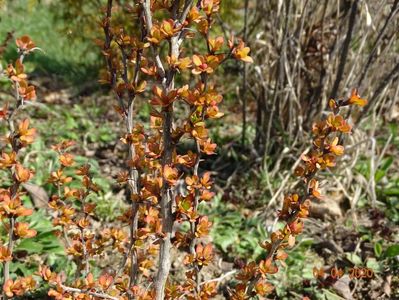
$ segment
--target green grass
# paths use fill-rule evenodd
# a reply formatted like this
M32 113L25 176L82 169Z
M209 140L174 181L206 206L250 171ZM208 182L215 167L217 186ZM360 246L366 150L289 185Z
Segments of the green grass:
M29 58L30 66L37 73L47 75L75 84L96 79L98 70L102 62L99 59L99 50L92 40L75 41L68 33L63 30L65 27L62 19L56 18L54 13L50 6L36 1L21 0L19 1L7 1L0 12L0 40L3 41L8 32L14 32L14 39L23 35L29 35L33 40L37 46L41 48L43 52L38 51ZM8 63L16 58L15 44L11 43L4 54L4 62Z

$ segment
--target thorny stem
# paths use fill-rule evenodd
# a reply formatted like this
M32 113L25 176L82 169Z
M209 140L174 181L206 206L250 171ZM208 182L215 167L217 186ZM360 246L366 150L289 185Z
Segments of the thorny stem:
M162 226L164 236L160 243L159 262L159 266L155 282L156 296L156 300L162 300L164 297L166 282L170 269L171 262L170 255L172 230L173 228L173 216L172 212L173 198L173 194L171 188L164 178L163 180L162 192L160 206L161 206ZM172 162L173 145L172 144L171 133L173 114L173 107L170 105L164 109L163 113L164 117L163 126L163 147L164 145L162 164L162 168L168 165Z
M268 253L264 260L267 260L273 257L273 256L283 241L283 238L282 240L278 239L272 245L269 252ZM259 273L251 280L248 286L247 293L249 295L251 295L253 289L258 280L262 277ZM298 215L300 211L299 209L295 210L294 210L288 218L286 222L287 225L291 225L297 218ZM307 194L307 195L301 198L298 203L299 206L304 203L305 200L308 199L312 198L312 194Z
M201 159L201 150L199 141L196 138L195 142L196 146L196 159L193 171L193 175L198 177L199 172L199 166ZM197 221L191 223L192 240L190 241L189 248L191 255L195 256L196 252L195 250L196 240ZM200 267L196 264L194 264L196 288L197 295L200 293ZM199 190L195 190L193 210L195 214L198 210L199 200ZM203 92L205 93L207 89L208 83L208 77L206 73L201 76L201 80L204 85L204 89ZM204 121L205 115L205 106L201 113L201 121ZM207 36L206 41L209 54L210 53L209 40Z
M173 215L172 211L173 201L173 193L171 188L165 179L163 179L160 204L160 210L162 218L162 227L164 235L160 243L158 270L156 276L155 282L156 300L164 300L166 282L169 274L171 262L170 254L171 244L171 240L173 225ZM163 128L162 139L163 143L162 164L162 170L167 165L172 164L172 155L174 147L172 140L171 133L173 121L173 103L162 109L163 119ZM156 47L152 46L153 55L162 84L166 91L168 92L174 88L174 77L175 71L170 71L166 74ZM152 21L151 0L145 0L142 5L146 22L147 34L149 34L153 25ZM179 57L179 39L177 34L171 38L170 45L170 56Z
M86 246L84 235L84 230L82 227L80 230L81 238L81 240L83 252L84 265L85 271L85 275L89 274L89 260L87 251Z
M9 222L9 231L8 240L9 238L8 247L8 252L12 254L13 250L14 242L14 237L13 233L15 225L15 219L14 217L10 217ZM8 260L4 262L4 284L9 279L10 271L10 260ZM4 293L4 298L5 300L7 296Z
M12 257L14 245L14 234L15 222L15 218L16 217L12 216L9 219L9 223L8 242L8 246L7 248ZM4 284L9 279L10 275L10 266L11 260L6 260L4 263L3 273L4 279ZM11 188L11 197L12 199L16 197L17 196L17 192L19 188L19 182L15 179L14 178L15 182ZM7 300L7 295L3 291L3 298ZM13 147L14 150L18 151L18 150Z
M10 114L7 119L8 129L10 133L12 150L17 154L18 154L20 148L17 144L15 133L14 123L13 118L15 114L19 107L23 106L23 100L19 93L19 84L15 82L14 89L15 87L16 98L17 102L16 107ZM9 219L8 245L7 249L11 256L13 256L14 240L15 216L10 216ZM11 260L6 260L3 266L3 270L4 284L8 281L10 277L10 268ZM10 189L11 199L14 199L17 195L20 184L18 180L12 175L13 180L13 184ZM20 53L19 59L22 65L24 57L24 53ZM3 299L7 299L8 297L3 290Z
M64 239L68 247L71 247L72 245L70 240L68 236L67 229L65 225L61 225ZM60 182L57 182L57 194L59 199L63 198L60 196L62 195L61 190L61 186ZM63 204L65 204L64 202Z
M137 285L138 265L137 252L134 245L135 244L138 226L138 218L139 204L136 199L131 199L131 203L132 217L130 227L130 257L131 261L130 272L130 287ZM128 182L130 193L130 195L137 195L140 190L140 174L135 165L131 167L129 167L129 177ZM127 124L126 124L128 133L133 134L133 126L135 94L134 92L129 92L128 107ZM136 55L136 63L133 78L133 83L136 87L139 77L139 72L142 54L142 49L138 49ZM130 140L129 149L129 160L133 161L135 159L136 153L134 144ZM142 30L141 33L141 41L144 41L145 33L143 23L143 9L140 14L140 22ZM125 54L123 62L124 68L127 69L127 62ZM126 71L123 79L127 85L128 83L127 72Z
M173 221L173 192L167 181L163 179L160 204L162 220L162 227L164 236L160 244L159 260L158 270L155 281L156 300L163 300L165 297L165 288L170 269L171 261L170 252L172 244L171 241L174 219ZM162 165L162 170L167 165L172 164L172 156L175 146L172 140L171 132L173 124L173 103L162 109L163 119L163 134L162 138L163 142ZM163 85L166 86L166 92L171 91L174 87L174 82L175 70L170 70L166 76L158 54L154 48L155 59ZM180 51L180 47L182 40L182 28L181 32L172 37L170 41L170 56L179 57ZM147 28L147 32L151 32L152 22L150 4L150 0L146 0L143 5ZM181 25L185 20L193 2L192 0L186 0L184 8L179 20ZM175 18L179 14L175 13Z
M83 253L85 272L86 277L89 273L90 272L89 259L86 245L84 233L84 229L82 228L80 228L81 240L83 252ZM85 195L82 200L82 205L84 211L85 203ZM86 213L84 213L84 217L87 218Z
M173 225L173 192L167 181L163 179L160 204L160 210L162 218L162 227L164 236L160 243L159 261L158 271L156 275L155 284L156 300L164 300L166 282L169 274L171 262L170 254ZM162 170L167 165L172 164L172 156L174 148L174 144L172 140L171 132L173 124L173 103L162 109L163 119L162 139L163 143L162 164ZM155 61L160 78L163 86L167 92L171 91L174 87L174 81L175 71L171 70L166 74L158 53L156 48L152 47ZM170 56L179 57L182 38L181 32L170 38ZM143 6L147 29L147 33L151 33L152 23L151 0L145 0ZM183 11L178 22L183 23L186 18L193 1L189 0L185 2ZM174 16L175 22L178 14L176 9Z
M297 209L293 210L290 215L285 218L285 224L288 226L297 220L298 216L300 212L300 207L307 199L312 200L314 197L310 190L309 184L311 180L317 174L317 169L316 169L306 176L303 181L306 185L305 184L306 189L305 194L299 199ZM276 239L272 244L270 249L267 254L267 256L263 259L266 261L272 258L276 251L278 250L284 239ZM247 288L246 293L250 297L255 285L261 277L261 273L259 273L250 280ZM320 144L320 149L323 153L326 151L324 146L325 142L331 131L328 131L325 135ZM315 146L314 144L314 148L318 148Z
M137 252L134 248L138 224L138 217L139 203L132 199L128 199L131 203L132 217L130 223L130 237L129 248L117 273L120 273L123 269L130 255L131 265L129 275L130 281L129 285L131 287L137 283L138 267ZM128 106L126 112L125 104L122 97L115 93L122 110L124 112L126 119L126 128L128 134L133 134L133 125L135 92L128 91ZM135 166L132 166L127 169L129 174L128 181L129 192L130 197L139 193L139 180L140 176L139 172ZM104 46L106 50L111 51L110 47L112 39L110 28L111 15L112 9L112 0L108 0L107 7L106 22L104 28L105 37L106 41ZM111 52L107 57L107 63L108 69L111 75L111 88L115 91L116 86L117 74L115 69L112 64ZM127 71L127 56L122 45L120 48L122 54L123 70L122 78L126 84L129 84L129 81ZM133 79L134 85L137 85L142 53L142 49L138 49L136 57L136 64ZM135 148L131 141L129 145L128 159L133 161L136 155ZM142 29L143 10L140 16L140 20ZM143 41L145 36L143 28L142 30L142 35L141 40Z

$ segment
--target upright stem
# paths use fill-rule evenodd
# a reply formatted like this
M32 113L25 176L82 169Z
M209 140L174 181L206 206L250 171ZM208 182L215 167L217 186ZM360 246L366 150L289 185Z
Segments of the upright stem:
M160 205L162 220L162 227L164 236L160 243L159 262L159 267L155 282L156 296L156 300L163 300L164 298L165 288L167 279L170 269L171 261L170 257L171 241L173 225L173 216L172 211L173 197L171 188L164 178ZM163 113L164 117L163 126L163 142L164 148L162 164L163 169L167 165L171 164L172 160L173 146L172 144L171 133L173 114L173 107L170 105L164 109Z
M14 241L14 237L13 233L15 225L15 219L14 217L10 217L9 222L9 232L8 237L9 241L8 246L8 252L11 253L13 252ZM9 279L10 271L10 260L6 260L4 264L4 283ZM4 299L6 299L6 297L4 294Z
M137 195L140 189L140 181L139 183L140 174L136 166L130 166L128 169L128 179L129 197L128 201L131 201L132 216L130 222L130 240L128 252L125 261L130 256L131 262L129 276L130 281L129 285L131 287L137 284L138 267L137 252L135 248L135 243L138 225L138 219L139 203L130 196ZM135 93L129 90L127 98L127 111L125 108L125 103L123 97L115 93L122 110L125 114L126 128L128 134L132 134L134 126L134 111ZM112 0L108 0L107 5L106 23L104 28L105 38L105 50L111 51L110 50L112 38L110 27L112 8ZM111 56L107 55L107 64L111 77L111 86L115 92L117 76L117 72L113 66ZM142 49L138 49L136 56L136 64L133 77L133 84L137 85L139 77L140 64L142 55ZM122 55L124 71L122 77L126 85L130 84L127 71L128 59L122 44L120 48ZM134 144L130 140L129 144L128 159L132 161L135 159L136 153ZM145 10L142 10L140 17L140 21L142 29L141 40L142 42L145 37L145 33L142 20ZM129 299L131 299L131 295L129 295Z
M131 259L130 280L130 286L137 285L138 264L137 257L137 252L135 248L135 242L138 225L138 219L139 203L135 200L131 198L131 205L132 215L130 227L130 247L133 247L130 250ZM134 195L138 194L139 190L139 173L136 167L129 167L129 175L128 184L130 192L130 195ZM129 102L127 121L128 132L130 135L133 131L133 106L134 102L133 100ZM132 160L136 157L134 144L130 143L129 148L129 159Z
M162 219L162 229L164 235L160 243L160 247L158 267L155 282L156 300L162 300L165 298L165 288L171 265L170 251L172 245L171 240L174 220L173 219L173 193L172 188L167 181L163 179L160 204L160 211ZM161 165L163 170L168 165L173 164L172 156L174 149L174 145L171 134L173 125L173 103L163 108L162 112L163 118L162 141L163 146L162 159ZM167 93L174 89L175 70L171 69L166 72L161 60L158 52L155 46L152 46L152 50L159 77L163 87ZM169 49L169 56L178 58L180 54L180 47L183 37L182 30L170 38ZM172 17L173 17L177 26L183 24L192 5L193 0L186 0L180 17L177 5ZM142 6L146 23L147 34L149 34L153 25L152 21L151 0L144 0ZM176 0L173 5L176 5Z
M19 84L15 83L14 87L15 91L16 99L17 103L15 109L12 111L7 119L8 127L10 134L11 142L11 146L13 151L18 154L20 148L17 144L15 130L14 122L14 118L15 114L20 107L24 105L21 97L19 93ZM12 257L14 245L14 240L15 216L9 216L9 222L8 245L8 251ZM20 185L19 181L13 175L13 184L10 189L11 199L13 199L17 196ZM5 284L10 277L10 268L11 260L4 261L3 270L4 282ZM19 59L22 64L25 54L21 53ZM8 297L3 290L3 299L7 299Z
M85 271L84 275L87 276L90 271L89 260L88 254L87 251L85 239L84 234L84 229L80 229L81 239L82 247L83 251L83 255L84 273Z
M190 242L189 249L191 254L195 256L195 247L197 239L196 238L195 234L197 230L197 222L193 222L195 223L191 223L192 239ZM200 144L198 140L196 140L196 149L197 155L194 167L193 174L194 176L198 176L199 164L200 164L201 154ZM200 270L197 264L195 264L194 267L195 271L196 287L196 292L199 293L200 291L200 278L199 274ZM197 190L195 192L194 199L194 203L193 207L195 213L198 209L199 199L199 191Z
M138 219L139 203L135 200L131 198L131 203L132 217L130 227L130 244L132 248L130 254L131 258L130 279L130 287L131 287L137 284L138 268L137 252L135 248L135 244L138 225ZM131 195L135 195L139 193L140 189L140 174L135 165L129 168L129 176L128 183ZM133 134L134 112L134 108L135 94L129 92L127 122L127 130L129 134ZM133 83L136 87L139 79L139 73L142 54L142 49L138 49L136 56L136 63L133 78ZM143 24L144 12L142 9L140 13L141 35L141 41L144 41L145 36L145 32ZM129 148L129 159L133 161L135 159L136 153L134 144L130 141ZM127 73L124 82L128 83ZM127 65L127 61L124 59L124 65Z

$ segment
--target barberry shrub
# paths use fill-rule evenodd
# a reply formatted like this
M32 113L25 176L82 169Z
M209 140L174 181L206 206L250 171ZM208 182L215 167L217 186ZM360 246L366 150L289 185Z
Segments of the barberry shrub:
M145 1L137 1L128 11L137 22L134 29L121 25L111 16L123 8L108 1L105 18L102 23L106 40L101 44L108 68L101 81L110 84L115 93L117 101L117 110L126 123L126 134L122 139L129 149L126 171L119 176L119 182L128 184L131 207L124 217L130 228L128 253L130 251L129 292L140 299L151 298L161 299L185 297L189 299L206 299L216 294L216 282L201 282L201 269L210 263L213 257L212 245L204 239L209 233L212 224L207 217L200 214L198 207L200 203L210 201L213 196L210 172L200 173L200 161L215 153L216 146L210 138L206 123L207 119L216 119L223 116L218 107L223 98L210 79L217 68L229 58L251 63L249 48L241 41L230 38L227 42L222 36L211 36L211 30L220 6L220 1ZM185 281L176 283L170 275L172 246L187 252L184 263L187 267ZM135 102L148 99L152 110L148 124L140 124L134 114ZM203 41L203 52L189 47L192 40ZM191 143L191 149L186 152L179 149L179 143ZM149 268L154 264L156 252L158 257L155 272ZM150 289L145 282L149 279L154 282ZM175 109L186 113L176 115Z
M172 298L207 299L217 293L217 282L202 282L201 269L210 263L214 257L212 245L206 238L212 225L207 216L201 215L198 209L200 203L212 200L213 196L210 172L200 172L200 161L215 153L216 146L210 138L206 123L208 119L216 119L223 116L218 107L223 98L209 78L222 63L230 59L252 62L248 49L242 41L231 38L227 41L222 36L211 36L210 32L220 5L219 1L184 2L172 1L137 1L131 6L122 6L109 0L104 10L104 17L101 23L105 37L103 41L97 41L104 55L107 67L99 82L111 86L115 96L115 108L124 122L126 133L120 139L126 146L126 169L117 176L118 183L127 187L129 208L118 218L122 225L117 228L102 226L100 230L94 229L93 222L95 203L87 200L98 188L91 177L89 164L76 168L73 157L70 153L71 142L64 141L52 148L59 153L59 168L53 171L49 180L58 192L51 197L49 204L54 213L53 223L60 229L60 238L64 240L69 254L78 267L76 279L71 280L45 266L40 268L40 276L52 286L49 295L60 299L94 297L113 299L159 299ZM183 261L186 268L184 282L177 282L170 274L172 248L187 253ZM90 263L108 255L113 250L121 261L112 272L103 271L99 276L95 276ZM141 124L136 114L136 101L148 102L152 111L147 122ZM121 14L127 14L135 23L126 25L119 24ZM80 189L69 174L71 168L81 177ZM193 39L203 43L203 52L189 47ZM191 144L186 153L178 147L181 143ZM175 114L176 109L183 113Z
M321 194L317 173L336 166L336 157L344 155L344 146L340 144L343 142L343 134L349 134L351 131L351 126L340 113L342 107L353 105L363 106L367 104L367 100L360 97L355 88L348 99L344 100L329 99L329 109L332 111L325 119L313 124L312 131L313 135L312 148L310 151L301 155L302 164L295 169L295 175L301 178L302 188L285 196L282 208L278 213L279 219L285 223L283 229L276 230L271 235L271 240L262 242L261 245L266 251L266 257L258 262L249 262L237 276L239 281L231 295L231 299L237 300L248 299L253 296L264 296L270 293L274 288L267 280L267 276L278 272L278 264L285 260L289 256L284 250L288 248L292 248L295 244L296 236L302 232L304 224L303 219L308 217L311 200L316 199L322 200L326 197Z
M32 213L21 201L21 184L33 177L33 172L20 163L24 148L33 142L35 130L31 128L27 119L16 122L15 115L23 105L36 97L34 87L29 85L23 67L23 57L37 48L27 36L17 40L20 57L4 72L15 90L15 104L13 108L7 104L2 108L0 116L10 131L2 143L0 167L10 172L11 186L0 190L0 217L8 234L0 246L0 260L3 265L3 295L4 299L20 296L36 288L36 281L46 282L51 286L48 295L57 299L210 299L218 294L218 280L205 280L202 271L214 259L214 251L208 236L212 225L211 221L199 211L199 205L213 199L211 172L201 172L200 163L215 153L216 147L209 135L208 120L223 117L218 107L223 98L211 76L223 62L232 59L250 63L249 48L240 40L211 35L211 31L221 3L217 0L156 1L146 0L135 1L131 6L108 0L101 23L105 39L97 42L104 55L107 68L99 82L110 85L115 97L115 109L123 121L125 133L119 140L126 146L125 170L117 175L117 182L127 188L127 208L114 225L100 224L95 214L95 195L99 190L88 164L78 166L71 151L74 141L62 141L51 148L58 153L59 162L47 181L54 186L55 194L49 198L49 206L58 237L65 243L66 252L77 267L74 278L67 278L64 273L56 273L48 266L40 266L36 277L10 278L10 263L18 257L13 257L13 247L20 239L32 237L37 233L18 218ZM283 228L272 233L271 240L260 243L266 251L265 258L258 262L250 262L239 271L229 292L230 299L248 299L269 294L273 289L266 277L278 271L278 263L289 255L283 250L294 246L296 237L303 230L303 219L308 216L310 203L313 198L322 199L317 172L336 166L336 157L344 154L343 135L351 132L351 126L339 113L342 108L353 104L366 105L355 89L347 100L329 100L329 106L332 111L326 118L313 126L313 149L301 156L303 164L294 171L302 180L303 188L286 196L278 217L287 224ZM172 252L184 254L184 279L177 279L171 271ZM142 124L136 114L138 100L151 106L151 114ZM102 259L113 257L112 268L99 269ZM127 25L118 23L120 14L128 14L133 22ZM192 48L193 40L204 45Z
M0 219L2 223L2 231L8 233L0 238L0 262L2 263L3 283L2 295L3 299L22 295L27 292L32 290L36 287L36 282L33 276L11 278L10 269L12 260L15 259L14 252L15 245L25 239L36 236L36 231L30 228L30 224L21 220L23 217L31 215L33 210L25 206L22 200L23 193L22 189L22 185L30 180L35 172L22 164L25 149L33 142L36 134L36 130L30 126L30 122L28 118L22 119L18 116L25 104L36 99L35 87L29 83L24 65L24 58L32 52L38 49L33 42L28 36L23 36L15 41L18 48L18 57L13 64L9 64L1 75L8 79L9 85L13 99L7 99L0 111L0 121L6 126L7 134L1 138L0 159L0 169L8 173L8 180L1 178L2 186L7 185L9 186L0 188Z

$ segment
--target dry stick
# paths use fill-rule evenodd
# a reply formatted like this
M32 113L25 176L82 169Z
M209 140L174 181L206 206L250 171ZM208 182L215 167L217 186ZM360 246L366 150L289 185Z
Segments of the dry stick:
M237 270L232 270L226 273L221 275L220 277L216 278L200 283L201 286L212 282L221 282L222 280L235 274L239 271Z
M270 150L270 143L269 143L271 131L274 115L275 110L278 105L278 99L280 91L278 91L279 87L283 84L284 79L284 75L283 71L284 67L284 59L285 55L282 53L285 53L287 44L288 24L288 17L290 5L286 8L286 11L284 25L284 29L281 43L279 51L280 56L278 62L278 66L276 69L276 79L273 97L272 109L269 115L266 134L266 138L265 142L267 145L265 148L264 158L265 160Z
M377 51L381 38L382 38L385 31L394 15L398 12L398 7L399 0L395 0L395 2L392 7L390 13L378 35L373 45L372 51L370 53L365 66L364 67L357 84L357 87L360 87L363 81L367 74L368 70L371 65L375 60L377 56L376 55ZM345 117L349 117L352 111L352 107L350 107ZM368 105L365 110L367 111L368 110L370 105ZM365 115L365 111L362 111L362 116ZM382 51L383 52L386 48L390 48L389 47L385 47ZM380 55L381 57L381 52Z
M394 4L392 6L390 13L379 33L373 45L372 51L370 52L369 56L365 65L358 81L357 86L360 87L366 75L368 70L375 58L375 54L376 54L379 43L386 29L391 22L392 17L398 12L397 8L399 3L399 0L395 0Z
M75 293L85 294L100 298L105 299L115 300L119 300L119 298L111 296L107 294L96 292L89 291L81 289L69 287L62 284L60 284L60 287L64 290L68 292Z
M288 75L285 71L285 67L288 57L287 57L289 37L289 22L292 6L291 0L286 0L284 5L285 9L284 18L284 31L283 46L281 49L281 56L279 60L280 68L281 68L280 79L281 89L279 92L281 95L279 101L276 103L278 111L278 118L280 122L281 128L285 129L283 117L284 114L283 111L285 109L285 105L288 100L288 94L286 94L284 98L285 87L287 80Z
M321 98L321 95L325 84L327 72L325 65L324 55L321 55L321 69L319 78L319 82L314 92L312 93L311 102L312 103L316 102L317 100ZM325 0L324 3L322 12L321 23L321 43L324 44L324 27L325 17L327 9L328 4L328 0ZM335 38L335 40L330 55L330 57L334 56L332 55L335 48L337 42Z
M304 30L305 22L306 19L305 16L308 9L308 5L309 1L305 0L304 5L302 0L301 3L301 7L297 8L301 11L300 25L297 29L294 35L296 43L296 53L294 63L292 69L292 79L288 78L292 82L294 82L294 78L300 78L301 68L300 60L302 51L301 48L300 38L301 34ZM296 86L296 91L295 93L294 88L291 84L292 93L295 98L294 105L295 103L297 107L297 111L301 111L301 106L300 102L301 96L301 80L298 80ZM294 145L298 138L302 135L303 131L303 117L299 115L293 120L297 121L293 124L295 125L294 129L297 131L296 136L294 140ZM294 107L290 100L290 115L295 116L293 111Z
M399 85L398 85L394 94L393 99L393 100L390 105L389 112L389 118L391 118L392 120L394 113L394 109L395 111L396 104L399 98Z
M247 111L247 97L246 93L247 85L247 65L244 61L243 64L243 71L242 92L240 93L242 98L243 103L242 114L242 138L241 143L243 147L245 144L246 135L247 119L246 113ZM248 6L249 0L245 0L244 22L244 27L243 29L244 33L244 37L243 37L245 44L247 41L247 37L248 15Z
M341 80L342 80L347 60L347 55L348 57L350 43L352 39L352 35L356 20L356 19L358 0L355 0L352 5L350 14L349 18L348 27L347 33L344 41L341 53L339 66L338 67L336 78L333 86L330 98L335 99L338 91Z
M393 137L393 133L392 135L391 133L387 140L377 160L377 168L381 163L382 159L383 159L388 148L390 144Z
M366 67L363 65L363 70L364 74L362 74L356 86L359 88L366 74L368 68L376 57L374 55L377 48L378 43L381 37L387 26L388 22L391 18L394 10L394 6L393 5L391 12L379 34L374 44L371 52L369 55ZM361 56L364 48L368 40L368 36L370 32L373 28L370 24L363 35L362 40L356 54L354 58L354 62L357 62ZM345 88L351 80L353 76L357 76L354 71L359 64L359 63L353 63L351 69L346 77L345 83L343 84ZM385 1L381 3L380 9L376 11L376 15L380 15L383 16L382 10L386 7L386 2ZM383 50L379 52L380 57L384 51L390 47L385 46ZM353 111L351 106L346 116L348 116ZM377 23L381 20L375 20ZM353 42L357 44L357 41ZM360 69L358 72L362 71Z
M354 55L353 61L356 62L358 62L360 57L361 57L363 50L369 37L368 37L370 30L370 26L367 31L366 31L361 39L360 45ZM349 82L352 82L352 77L355 76L355 70L357 66L357 63L353 63L350 69L347 73L346 78L343 85L344 90L348 85Z
M399 61L388 74L383 78L381 82L376 89L375 93L373 94L373 98L376 99L382 94L385 89L390 83L392 81L397 80L395 79L399 77ZM371 109L376 105L376 101L372 101L369 105L368 104L359 116L355 123L358 123L368 112Z
M368 43L371 38L369 36L370 32L375 31L375 27L370 24L366 24L366 28L363 36L358 38L358 41L355 40L354 43L358 43L360 39L362 40L356 54L352 60L356 63L353 63L350 71L346 77L345 84L344 82L344 87L347 87L349 82L353 82L351 77L358 77L359 73L365 72L368 67L365 67L365 64L361 62L361 59L364 55L363 50L365 47L366 43ZM376 10L375 15L378 16L385 16L382 12L386 6L386 1L382 1L380 7ZM377 58L372 56L376 46L375 42L372 50L369 54L368 59L366 60L368 64L371 64L371 60ZM365 74L363 74L360 79L359 78L356 87L359 88ZM377 24L383 21L377 19L374 20ZM378 54L381 56L382 51ZM380 32L378 35L382 34ZM383 28L381 31L385 29ZM378 41L378 36L377 39Z

